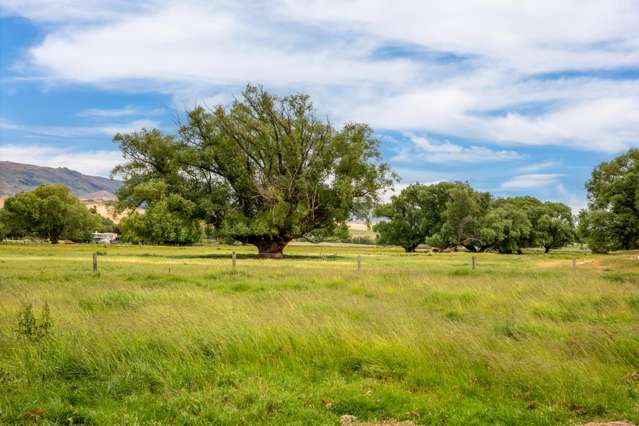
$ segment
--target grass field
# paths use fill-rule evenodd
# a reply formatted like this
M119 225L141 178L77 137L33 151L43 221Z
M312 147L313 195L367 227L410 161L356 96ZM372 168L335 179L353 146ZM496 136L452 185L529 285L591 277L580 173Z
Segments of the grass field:
M99 274L91 273L91 254L97 246L32 246L0 245L0 424L30 423L49 424L338 424L341 415L355 415L362 421L405 420L420 424L580 424L593 420L639 420L639 261L636 253L601 256L579 254L577 272L571 272L571 254L478 255L478 270L471 271L469 253L405 255L402 251L364 246L290 246L287 260L254 260L251 247L202 247L180 248L99 246ZM46 300L53 324L49 336L36 340L16 333L19 314L29 302L38 318ZM239 252L236 272L231 271L230 250ZM356 256L363 255L363 268L358 272Z

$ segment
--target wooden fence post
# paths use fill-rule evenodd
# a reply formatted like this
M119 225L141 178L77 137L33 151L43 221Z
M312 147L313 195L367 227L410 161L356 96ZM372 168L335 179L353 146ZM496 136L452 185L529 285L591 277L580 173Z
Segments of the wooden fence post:
M236 269L236 253L234 252L232 252L232 268L234 272Z
M98 268L97 253L94 252L92 256L93 262L93 269L92 267L93 273L97 273L98 272Z
M472 270L476 270L476 265L477 267L476 261L476 257L474 256L472 256L471 260L472 266Z

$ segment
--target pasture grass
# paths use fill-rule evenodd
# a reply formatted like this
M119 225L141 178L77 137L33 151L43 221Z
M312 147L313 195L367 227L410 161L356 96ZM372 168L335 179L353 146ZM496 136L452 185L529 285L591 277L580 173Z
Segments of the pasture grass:
M419 424L511 424L534 425L580 424L593 420L639 420L639 261L634 253L597 256L579 253L577 272L571 270L572 253L512 255L478 254L478 270L471 270L469 253L405 254L399 250L367 246L298 244L287 248L287 260L259 260L251 247L208 246L184 248L117 246L34 246L0 245L0 424L292 424L337 424L341 415L349 414L368 421L409 420ZM46 302L52 324L47 336L33 340L16 333L21 313L29 303L37 320ZM99 274L91 273L91 252L99 250ZM238 252L237 270L231 270L230 251ZM363 255L363 268L357 271L356 256Z

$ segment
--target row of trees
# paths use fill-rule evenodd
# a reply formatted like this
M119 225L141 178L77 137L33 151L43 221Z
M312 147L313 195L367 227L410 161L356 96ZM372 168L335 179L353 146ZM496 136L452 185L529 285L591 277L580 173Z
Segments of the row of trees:
M79 242L91 241L93 232L112 232L114 225L112 221L99 215L94 209L87 209L64 185L52 184L50 185L43 185L30 192L22 192L6 199L4 208L0 210L0 239L7 238L19 239L26 238L48 239L55 244L62 240L69 240Z
M379 243L402 246L407 252L412 252L422 243L441 249L455 249L461 245L471 252L496 251L503 253L521 253L522 249L530 247L543 247L546 251L566 245L575 240L575 227L571 209L562 203L542 202L530 196L496 199L488 192L478 192L465 183L444 182L431 185L412 185L406 188L398 195L392 197L391 202L376 209L375 215L384 219L373 228L379 235Z
M120 225L123 241L184 244L200 241L206 229L209 236L255 245L262 256L281 257L285 246L293 239L318 240L347 233L347 221L355 219L369 219L371 211L383 220L375 227L382 243L400 245L410 252L423 242L441 248L464 247L471 251L519 252L526 247L544 247L547 251L570 243L579 235L596 251L639 248L639 151L635 150L597 167L588 183L589 207L580 213L578 230L570 210L565 204L540 201L532 197L494 198L491 194L477 191L463 183L442 183L434 185L411 185L385 205L379 206L380 194L396 181L396 177L382 160L377 141L368 125L348 122L340 130L318 118L308 96L301 94L280 97L271 95L259 87L247 86L241 97L228 107L219 105L210 110L198 107L189 112L176 135L166 135L155 129L114 136L126 161L113 171L125 181L118 193L118 209L132 212ZM113 225L101 222L95 213L87 210L63 187L49 184L30 193L23 193L9 199L0 214L0 234L13 237L36 236L55 242L62 238L80 241L87 240L91 232ZM145 214L135 213L138 207L145 207Z

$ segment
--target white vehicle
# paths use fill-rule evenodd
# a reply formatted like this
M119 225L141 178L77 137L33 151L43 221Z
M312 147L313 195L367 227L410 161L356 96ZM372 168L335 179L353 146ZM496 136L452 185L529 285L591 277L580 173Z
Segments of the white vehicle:
M118 239L118 234L114 233L102 233L94 232L93 235L93 242L97 244L110 244Z

